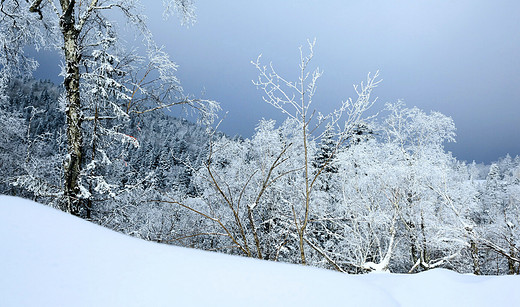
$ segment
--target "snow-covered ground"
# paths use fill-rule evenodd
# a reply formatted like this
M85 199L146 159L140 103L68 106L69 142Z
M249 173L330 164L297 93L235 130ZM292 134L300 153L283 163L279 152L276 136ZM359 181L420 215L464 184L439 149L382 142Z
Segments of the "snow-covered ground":
M520 306L520 276L481 277L464 275L440 269L414 275L384 274L372 274L352 276L314 268L262 261L147 242L119 234L45 206L17 198L0 196L0 306L250 306Z

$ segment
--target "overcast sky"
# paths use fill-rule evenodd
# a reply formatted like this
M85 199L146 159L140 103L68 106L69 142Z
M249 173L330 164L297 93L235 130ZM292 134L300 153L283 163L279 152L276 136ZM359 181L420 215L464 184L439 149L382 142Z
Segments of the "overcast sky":
M324 71L315 101L315 108L323 112L330 111L342 101L355 95L352 85L365 79L367 73L379 70L383 81L374 94L379 97L377 109L381 109L385 102L394 102L401 98L409 107L416 106L428 112L434 110L452 117L457 127L457 143L446 146L458 159L488 163L507 153L520 156L520 0L370 0L247 0L196 0L198 22L188 28L178 25L178 20L164 21L161 17L161 1L145 1L150 19L150 26L159 44L163 45L180 66L178 74L186 91L197 96L203 91L206 98L218 100L224 109L229 112L221 127L226 134L250 137L261 117L282 120L283 116L262 101L262 93L250 83L258 75L250 62L262 53L264 62L272 61L281 73L295 80L298 68L298 46L306 44L306 38L317 38L314 63Z

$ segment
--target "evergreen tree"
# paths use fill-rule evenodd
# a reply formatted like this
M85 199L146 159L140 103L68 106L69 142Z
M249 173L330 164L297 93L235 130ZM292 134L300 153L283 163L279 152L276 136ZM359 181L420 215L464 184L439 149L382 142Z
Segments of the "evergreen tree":
M323 172L328 173L337 173L337 168L334 164L334 154L336 151L337 143L334 139L334 135L332 127L327 126L323 135L322 134L320 145L316 154L316 157L312 165L317 169L323 168Z

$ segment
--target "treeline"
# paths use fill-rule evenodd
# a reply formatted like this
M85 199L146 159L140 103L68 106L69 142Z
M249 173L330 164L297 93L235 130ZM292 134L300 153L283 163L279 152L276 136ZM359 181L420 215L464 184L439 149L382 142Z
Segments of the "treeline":
M352 273L359 273L375 270L389 270L393 272L414 272L440 267L478 274L518 274L519 266L518 258L520 203L520 156L513 159L508 156L491 165L485 176L480 176L486 167L458 161L445 151L442 143L453 138L454 126L450 118L438 113L426 114L420 110L397 105L387 105L385 117L379 122L368 123L353 130L342 146L335 150L330 134L325 134L320 141L304 145L298 124L290 118L279 126L273 121L261 121L252 139L233 140L223 137L213 142L209 162L194 175L201 180L198 197L185 197L181 206L196 213L200 221L193 224L183 240L185 245L278 261L307 264ZM303 146L308 146L310 180L305 181ZM304 192L310 184L311 189L308 201ZM309 201L308 212L304 204Z
M191 195L195 192L191 174L193 167L200 165L205 157L208 136L205 129L186 120L172 117L160 112L152 112L122 120L117 118L103 123L112 129L92 131L84 138L84 149L91 154L86 156L82 163L87 167L82 174L81 183L85 206L81 213L83 217L116 230L152 240L160 240L171 227L173 210L164 210L163 204L148 202L153 199L161 199L166 192L173 189L179 193ZM60 208L60 201L63 196L63 164L66 158L65 114L59 100L64 91L47 80L15 79L9 83L7 94L10 102L0 106L0 124L5 132L0 142L0 193L25 197ZM156 230L161 226L166 230Z
M489 166L463 163L444 150L443 143L454 140L455 126L451 118L435 112L429 113L397 103L387 105L378 117L356 121L340 133L340 126L329 125L304 139L301 121L293 117L280 124L270 120L261 121L251 139L230 138L191 123L156 112L139 115L124 121L114 119L111 131L128 136L124 138L92 131L83 141L93 155L85 157L81 186L85 204L82 217L121 232L150 240L271 260L306 264L352 273L361 273L373 270L389 270L393 272L414 272L439 267L478 274L519 274L520 157L512 158L508 156ZM8 89L9 103L0 107L0 124L5 132L0 143L0 185L1 193L21 196L56 206L61 195L65 155L64 117L59 105L61 90L50 82L25 79L12 81Z

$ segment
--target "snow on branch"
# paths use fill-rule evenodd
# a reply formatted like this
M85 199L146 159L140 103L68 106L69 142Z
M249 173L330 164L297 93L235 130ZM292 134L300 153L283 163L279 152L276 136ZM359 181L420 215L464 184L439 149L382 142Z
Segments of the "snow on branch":
M166 19L173 15L179 16L181 20L181 24L186 25L193 25L196 21L196 17L195 10L196 8L192 0L163 0L163 4L164 8L163 17Z

